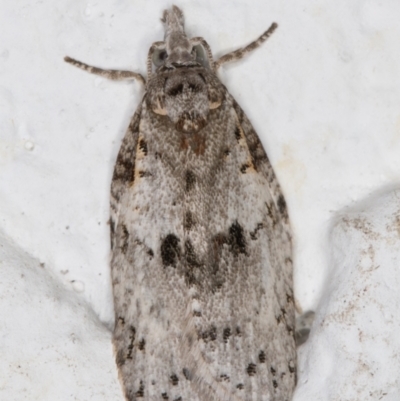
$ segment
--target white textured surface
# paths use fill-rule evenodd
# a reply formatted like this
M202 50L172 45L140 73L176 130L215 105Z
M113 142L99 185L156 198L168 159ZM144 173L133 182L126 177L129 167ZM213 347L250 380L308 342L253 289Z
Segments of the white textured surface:
M14 244L12 240L0 231L0 267L1 271L0 298L0 311L2 318L0 324L0 399L13 401L52 400L89 400L122 399L113 357L110 332L98 319L89 305L62 285L39 261Z
M398 252L395 244L399 238L389 211L399 215L392 197L385 198L389 208L353 209L346 225L340 217L330 238L330 229L337 212L387 185L400 184L400 102L399 1L377 1L257 0L250 2L227 1L211 2L180 1L190 36L204 36L217 56L253 40L274 21L280 23L277 31L265 45L246 60L225 67L219 75L249 117L263 141L285 192L295 235L297 303L304 310L317 309L316 329L301 352L301 375L295 400L399 400L398 327ZM122 399L111 350L109 327L112 323L112 305L109 275L108 194L114 160L129 120L143 93L138 83L114 83L86 74L63 62L65 54L101 67L127 68L144 73L147 50L151 43L162 38L161 12L172 3L161 1L55 1L1 0L0 17L0 237L0 312L3 322L0 326L0 399L69 400ZM353 222L357 213L363 213L380 237L371 238ZM375 250L377 269L368 273L370 257L358 260L371 246ZM355 307L349 312L344 305L344 300Z
M400 304L400 276L399 272L400 258L400 188L376 195L336 217L330 237L330 270L324 288L324 296L321 300L311 336L301 351L301 378L295 400L328 400L332 401L357 400L386 400L395 401L400 399L400 322L398 308Z

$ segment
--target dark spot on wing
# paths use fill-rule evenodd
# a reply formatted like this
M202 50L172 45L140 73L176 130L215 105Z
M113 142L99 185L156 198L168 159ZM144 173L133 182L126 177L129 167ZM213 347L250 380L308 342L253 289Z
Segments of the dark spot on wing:
M144 177L148 177L152 176L152 173L151 173L147 171L139 171L139 175L141 178Z
M144 338L142 338L139 343L138 345L138 349L142 351L146 349L145 348L146 342Z
M225 328L223 331L223 339L226 344L228 340L231 335L231 329L229 328Z
M229 243L231 251L236 257L240 253L245 254L246 252L246 242L244 234L244 231L241 225L237 222L237 221L233 223L229 229Z
M247 170L250 166L250 165L246 163L241 166L240 171L242 174L245 174Z
M147 252L147 253L150 257L151 258L155 257L154 256L154 251L153 250L149 248Z
M258 356L260 364L261 363L265 363L266 361L266 355L264 351L262 351L264 350L260 351Z
M114 245L114 241L113 241L115 233L115 223L113 219L111 217L109 221L110 223L110 232L111 246L111 250L113 250Z
M258 231L259 231L264 228L263 223L258 223L256 229L255 227L254 231L250 232L250 237L252 240L256 240L258 237Z
M188 192L194 187L196 181L196 177L194 173L190 170L187 170L185 174L185 181L186 185L185 189L187 193Z
M184 222L184 228L187 230L191 230L191 229L194 225L195 222L194 221L193 215L191 211L187 211L185 215Z
M295 367L293 362L291 360L288 365L289 369L290 374L291 373L294 373L295 371Z
M241 328L237 326L236 329L236 336L241 337L242 333Z
M246 241L244 231L240 224L236 220L229 228L227 233L219 233L212 237L209 244L208 255L207 257L209 270L207 277L207 281L210 285L209 286L210 291L214 293L220 290L223 286L227 277L227 268L225 264L221 263L224 250L229 250L236 257L241 253L246 254Z
M191 379L192 381L192 375L189 369L185 368L183 368L182 372L185 378L190 381Z
M278 209L281 214L284 215L286 214L286 202L282 194L280 195L279 196L277 202Z
M140 380L140 384L139 389L136 393L137 394L135 394L137 398L141 398L144 397L144 385L142 380Z
M145 154L143 155L147 155L148 151L147 143L142 137L139 142L139 146L140 150Z
M171 266L175 267L180 255L179 244L179 239L173 234L168 234L162 242L161 247L161 255L164 267Z
M125 224L122 224L121 227L121 237L120 242L121 240L121 245L120 247L123 254L126 254L128 248L129 236L129 232Z
M247 367L246 372L247 372L249 376L254 376L256 373L256 365L253 363L249 363L249 365Z
M270 370L272 375L275 376L276 372L276 371L271 365Z
M280 219L279 214L278 216L278 211L274 203L272 201L271 204L265 203L265 204L267 208L267 214L269 218L270 218L272 222L272 225L274 228Z
M170 380L173 386L174 384L174 386L178 385L179 380L176 374L174 374L170 376Z
M193 311L193 316L197 317L201 317L202 315L201 311L195 311L197 310Z
M273 387L276 388L278 387L278 384L276 380L273 380L272 383L273 383Z
M217 336L217 330L215 326L211 326L211 328L207 331L202 332L201 334L201 338L202 338L204 342L212 341L216 340Z
M249 144L249 150L251 157L253 166L257 172L259 167L262 163L269 163L268 158L263 148L261 143L259 142L257 137L257 142ZM251 133L256 137L256 133L252 130L251 129Z
M168 400L169 398L167 394L167 392L166 394L165 392L161 394L162 399L164 400Z
M230 377L226 374L221 374L220 377L221 381L224 381L228 382L230 381Z
M241 131L239 127L237 125L235 128L234 134L237 141L239 141L241 138Z
M130 332L129 337L128 354L126 359L132 359L132 354L134 346L134 342L136 337L136 331L135 327L131 326L130 326L129 330Z
M241 383L239 383L236 387L240 390L242 390L244 387L245 386Z
M246 119L245 115L238 104L234 100L233 105L235 110L241 127L245 127L246 131L245 136L251 157L253 166L257 172L261 165L265 165L269 168L269 163L268 158L258 137L251 125ZM275 178L273 172L268 173L268 178L270 182Z
M118 367L120 367L125 364L125 360L124 353L123 349L119 349L116 356L116 363Z
M134 151L129 148L124 150L124 152L120 151L117 158L113 175L113 181L120 180L124 183L131 183L134 181L135 169L135 162ZM117 195L117 201L119 198Z

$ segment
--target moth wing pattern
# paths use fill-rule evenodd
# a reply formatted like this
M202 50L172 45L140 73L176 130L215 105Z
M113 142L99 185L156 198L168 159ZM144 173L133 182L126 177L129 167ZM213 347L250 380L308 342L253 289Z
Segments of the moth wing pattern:
M223 62L242 57L245 52L259 46L273 31L267 31L253 44L225 56L214 64L209 47L201 37L194 42L203 44L209 65L205 66L196 58L194 44L184 34L182 13L175 5L171 11L165 11L163 20L166 25L166 41L154 43L149 54L148 75L144 99L133 117L118 154L111 187L111 266L115 313L114 346L119 374L127 400L222 401L290 401L296 381L296 356L294 338L294 307L292 285L291 237L285 200L263 146L244 112L215 75L215 67ZM153 74L151 67L151 52L156 48L167 53ZM78 67L103 75L107 72L70 59ZM114 71L113 77L122 76Z
M115 224L118 223L119 207L120 205L119 201L123 195L129 188L129 183L133 183L135 174L135 163L141 114L141 106L139 106L132 118L121 145L115 165L112 180L111 195L110 200L111 212L110 227L112 247L114 249L113 242L115 239Z
M163 117L150 115L145 101L134 118L120 151L114 172L113 189L121 185L121 179L128 179L123 188L128 188L118 198L119 189L111 191L118 199L113 208L114 222L112 266L116 320L114 339L118 364L128 400L143 399L238 400L288 400L294 387L296 355L293 339L294 313L291 270L291 239L285 202L271 166L260 141L246 116L233 98L225 91L225 100L216 113L212 130L219 129L218 144L206 143L213 132L204 132L206 139L203 151L200 137L190 144L183 143L176 130L163 127ZM206 163L196 153L201 153L214 163ZM131 157L135 157L135 165L126 164Z
M198 213L190 207L176 204L176 198L189 197L191 181L207 175L195 168L191 178L188 169L182 170L179 178L156 180L150 189L148 180L169 171L177 172L172 160L164 160L165 156L151 146L152 141L139 128L151 126L145 106L135 114L117 160L113 182L113 248L112 265L116 320L114 339L118 364L128 399L172 399L202 400L202 393L215 400L248 399L252 391L264 396L257 399L285 400L280 394L290 394L294 386L296 357L293 341L294 312L291 279L291 242L284 199L266 154L248 119L233 98L226 92L226 109L231 110L229 122L220 124L228 127L221 152L225 159L232 158L229 164L213 166L207 176L219 171L220 180L215 175L213 188L203 195L213 206ZM162 206L157 198L165 189L163 213L156 213ZM169 181L180 187L168 194ZM156 214L165 218L164 227L157 221ZM222 220L216 227L210 227L209 221ZM199 233L194 228L185 233L191 224L198 225ZM166 134L155 124L154 133ZM202 243L206 244L202 258L201 247ZM179 215L184 217L178 222L173 223ZM155 172L157 159L161 167ZM136 163L128 163L132 156ZM217 188L224 188L219 195ZM214 204L219 196L220 204Z

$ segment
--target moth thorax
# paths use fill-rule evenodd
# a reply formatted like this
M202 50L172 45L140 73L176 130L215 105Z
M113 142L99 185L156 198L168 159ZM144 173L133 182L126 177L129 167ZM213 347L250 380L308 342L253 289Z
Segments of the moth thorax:
M165 105L168 116L175 125L178 131L186 133L194 133L199 131L206 125L209 111L209 104L207 87L203 79L197 74L187 74L186 76L178 75L167 80L165 87Z

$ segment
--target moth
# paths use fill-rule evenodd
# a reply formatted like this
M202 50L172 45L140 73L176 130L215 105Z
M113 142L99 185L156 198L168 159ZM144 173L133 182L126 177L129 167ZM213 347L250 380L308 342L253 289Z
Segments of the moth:
M100 69L67 57L66 61L86 71L115 80L135 79L145 84L145 93L124 137L116 162L111 185L111 265L115 315L114 343L117 366L127 400L216 401L263 400L290 401L296 381L296 357L294 336L295 310L293 298L291 233L285 200L271 165L260 141L247 117L216 75L218 68L226 62L238 60L261 45L277 27L275 23L255 41L214 61L210 47L202 37L188 38L185 33L183 12L177 7L164 11L165 39L150 46L147 62L147 79L135 72Z

